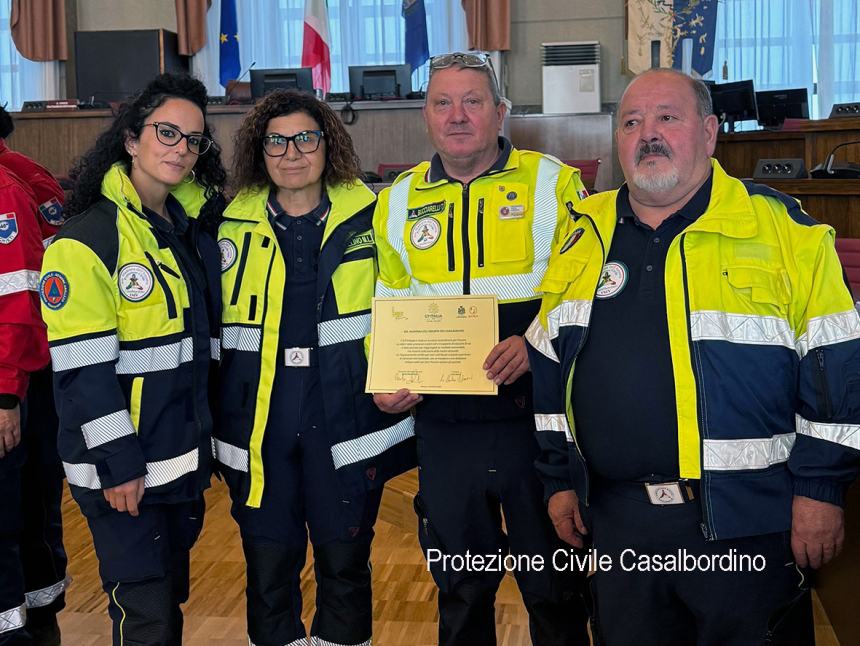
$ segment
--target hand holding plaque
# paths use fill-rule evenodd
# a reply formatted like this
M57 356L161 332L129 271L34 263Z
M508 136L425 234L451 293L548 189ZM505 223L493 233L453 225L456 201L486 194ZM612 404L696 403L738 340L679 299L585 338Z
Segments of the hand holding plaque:
M371 393L390 393L405 388L414 393L435 394L497 394L498 388L487 376L483 364L489 353L498 343L498 310L495 296L453 296L441 297L373 298L372 335L366 390Z

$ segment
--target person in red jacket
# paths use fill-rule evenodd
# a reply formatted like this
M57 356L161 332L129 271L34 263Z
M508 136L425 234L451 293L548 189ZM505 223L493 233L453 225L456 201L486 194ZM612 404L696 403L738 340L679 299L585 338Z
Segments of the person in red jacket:
M60 638L56 615L64 605L64 591L67 583L60 508L63 472L56 450L57 420L54 407L46 330L41 318L38 291L39 275L44 249L62 221L63 190L47 169L5 145L5 138L15 129L10 116L0 107L0 499L4 500L0 508L0 646L31 644L42 646L59 645Z

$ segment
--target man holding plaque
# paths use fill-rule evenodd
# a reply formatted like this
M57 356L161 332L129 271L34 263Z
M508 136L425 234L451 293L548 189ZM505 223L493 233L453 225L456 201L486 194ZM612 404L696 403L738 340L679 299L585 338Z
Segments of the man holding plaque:
M584 610L578 594L582 576L559 573L552 565L552 553L561 546L546 515L541 488L532 465L539 452L535 439L528 357L522 337L539 308L540 294L536 290L544 274L556 227L586 194L577 170L539 153L517 150L498 134L506 111L487 55L457 52L432 58L424 116L437 155L404 173L380 195L373 221L379 257L376 297L439 297L440 304L428 303L427 317L445 315L443 297L495 296L498 301L498 339L483 362L481 378L498 384L498 394L489 396L426 394L419 387L374 395L380 409L394 414L415 407L419 460L419 493L414 500L420 523L419 537L439 592L439 644L479 646L495 644L494 599L504 568L447 568L444 558L432 559L428 556L543 556L544 568L517 568L514 572L530 617L531 640L537 646L587 644ZM403 369L405 384L420 371ZM464 297L462 316L468 316L470 306Z

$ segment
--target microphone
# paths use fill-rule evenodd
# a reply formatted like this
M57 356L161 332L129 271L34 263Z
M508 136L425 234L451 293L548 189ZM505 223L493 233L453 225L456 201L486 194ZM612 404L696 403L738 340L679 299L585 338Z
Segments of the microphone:
M860 164L847 162L834 165L836 151L841 148L846 146L860 144L860 141L849 141L836 145L827 156L824 163L820 164L811 170L810 175L812 179L860 179Z
M256 61L252 61L252 63L246 69L236 80L237 83L243 79L250 71L256 64Z

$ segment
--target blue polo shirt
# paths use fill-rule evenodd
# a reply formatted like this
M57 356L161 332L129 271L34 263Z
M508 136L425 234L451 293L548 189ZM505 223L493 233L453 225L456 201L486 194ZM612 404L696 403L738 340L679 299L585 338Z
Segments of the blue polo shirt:
M327 216L330 209L330 203L327 193L323 192L321 203L310 212L296 217L287 214L276 199L274 190L269 197L267 207L284 261L286 277L280 339L282 348L299 347L308 348L317 346L317 279L319 255ZM316 358L313 351L311 355L314 364Z
M603 479L633 481L663 481L679 478L678 458L677 415L665 296L665 266L668 249L674 239L706 210L710 199L712 180L711 176L685 205L654 229L640 221L631 208L627 186L623 185L617 196L616 210L618 221L598 287L585 344L576 361L571 398L577 438L592 475Z

